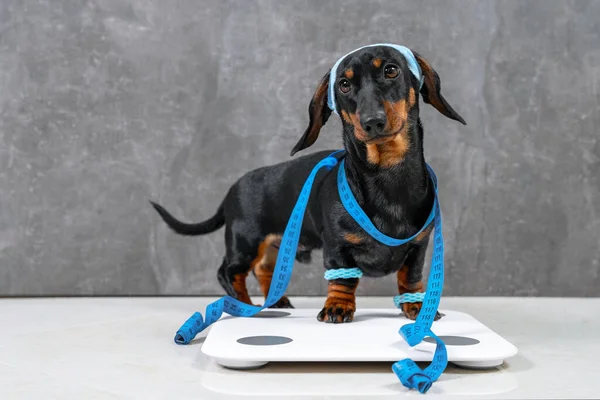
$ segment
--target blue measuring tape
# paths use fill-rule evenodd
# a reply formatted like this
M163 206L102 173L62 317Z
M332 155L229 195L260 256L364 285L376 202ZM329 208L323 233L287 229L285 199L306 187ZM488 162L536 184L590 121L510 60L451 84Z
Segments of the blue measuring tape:
M338 172L338 189L343 205L361 227L377 240L389 246L399 246L412 240L433 221L435 229L433 259L426 293L424 296L422 308L415 322L401 327L399 333L411 347L421 343L426 336L435 338L437 345L433 360L428 367L422 370L409 358L394 363L392 369L405 387L415 389L425 394L446 368L448 360L446 348L443 342L430 330L440 302L444 276L444 251L441 216L438 200L437 180L431 167L427 167L435 189L435 197L432 211L423 227L414 235L407 239L397 239L384 235L374 226L356 201L347 182L342 159ZM174 339L176 344L187 344L199 333L218 320L224 312L234 316L249 317L274 304L283 296L290 281L304 216L316 174L323 167L331 170L338 162L334 155L344 151L340 150L333 153L318 163L312 170L301 191L283 235L267 299L262 307L246 304L228 295L208 305L205 311L206 319L198 312L194 313L181 327L177 332ZM362 275L357 269L353 268L351 272L355 275ZM336 272L329 274L334 278Z
M433 258L426 292L422 301L422 308L415 322L401 327L399 333L412 348L421 342L425 337L430 336L436 340L437 345L432 363L425 370L421 370L412 360L406 359L399 361L393 365L392 369L405 387L418 389L422 394L426 392L446 368L448 361L446 348L442 340L437 337L431 330L432 325L440 302L444 276L444 250L441 215L438 198L437 178L432 168L427 164L427 168L435 189L434 203L431 212L422 228L414 235L406 239L396 239L388 236L379 231L372 223L357 202L349 187L344 169L344 163L342 159L337 176L338 188L343 205L361 227L375 239L388 246L399 246L414 240L433 220L435 228ZM399 297L394 300L400 301Z
M376 228L362 209L352 193L347 180L344 167L344 160L342 160L337 175L338 190L342 203L346 209L359 225L371 236L380 242L391 247L401 246L415 239L434 219L436 214L435 212L437 201L437 182L432 169L427 165L430 174L436 190L436 196L434 200L434 206L422 228L412 236L406 239L398 239L385 235Z

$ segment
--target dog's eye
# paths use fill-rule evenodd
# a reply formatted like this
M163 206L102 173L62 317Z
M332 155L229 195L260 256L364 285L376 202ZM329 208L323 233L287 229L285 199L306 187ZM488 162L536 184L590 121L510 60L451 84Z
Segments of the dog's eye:
M347 79L343 79L339 81L339 86L340 90L342 93L346 93L350 92L351 88L351 84L350 83Z
M385 66L384 71L385 77L389 79L392 79L397 77L399 73L399 69L396 65L390 64L389 64Z

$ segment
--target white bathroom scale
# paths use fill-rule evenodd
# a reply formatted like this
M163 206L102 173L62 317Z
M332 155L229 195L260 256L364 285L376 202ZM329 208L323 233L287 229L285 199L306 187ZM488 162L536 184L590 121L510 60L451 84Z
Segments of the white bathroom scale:
M316 317L320 310L314 309L296 309L274 310L264 310L252 317L240 317L224 316L212 326L202 347L202 352L224 367L235 369L258 368L270 362L394 362L407 358L424 362L432 360L436 345L431 337L414 347L410 347L398 333L401 326L412 322L395 309L360 309L356 311L353 322L337 324L318 322ZM459 366L471 368L493 368L499 366L507 359L517 354L516 347L470 315L458 311L440 310L443 317L433 323L432 331L446 343L449 361Z

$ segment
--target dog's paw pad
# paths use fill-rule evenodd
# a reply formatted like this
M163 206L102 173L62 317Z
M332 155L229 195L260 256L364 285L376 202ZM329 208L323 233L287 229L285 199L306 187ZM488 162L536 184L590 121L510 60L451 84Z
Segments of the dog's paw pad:
M320 322L333 323L343 323L352 322L354 315L355 309L353 304L343 303L332 303L330 304L326 304L325 306L318 315L317 318Z

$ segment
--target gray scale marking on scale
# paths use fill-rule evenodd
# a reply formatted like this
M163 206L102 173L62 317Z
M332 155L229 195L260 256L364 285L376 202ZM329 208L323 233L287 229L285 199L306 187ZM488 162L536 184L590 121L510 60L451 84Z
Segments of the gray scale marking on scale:
M284 311L275 311L270 310L266 311L262 311L252 317L257 318L274 318L285 317L291 315L291 313Z
M456 336L438 336L447 346L466 346L475 345L481 342L476 339L468 337ZM430 337L426 337L422 341L435 344L436 342L434 338Z
M247 345L260 346L266 346L279 345L288 343L292 342L293 339L287 337L279 336L251 336L249 337L244 337L237 340L238 343Z

